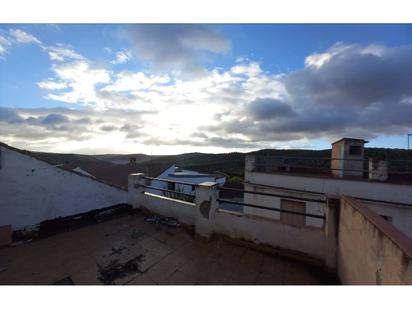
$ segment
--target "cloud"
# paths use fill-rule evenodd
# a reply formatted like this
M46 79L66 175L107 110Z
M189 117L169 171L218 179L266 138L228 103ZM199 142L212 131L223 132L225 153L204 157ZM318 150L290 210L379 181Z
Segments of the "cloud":
M366 106L377 102L396 103L404 97L412 96L411 78L412 66L412 46L389 47L374 45L365 46L355 45L345 45L339 44L332 47L323 53L312 55L306 58L306 65L302 70L298 70L289 74L285 77L285 84L288 91L297 97L304 96L317 104L352 104L362 106Z
M144 113L132 111L107 110L103 112L90 109L75 110L64 108L55 108L51 109L41 108L6 108L0 107L0 123L1 141L23 148L30 144L30 149L61 151L66 152L72 152L78 149L83 149L89 147L89 151L98 147L101 147L109 151L111 147L117 144L122 145L128 145L125 141L127 134L131 132L136 134L138 128L132 125L134 121L139 121L143 126L144 122L141 117ZM145 136L142 132L140 136Z
M20 29L10 29L9 32L14 40L15 41L19 43L26 44L35 44L40 45L42 44L40 40L35 37L35 36Z
M218 54L227 53L230 49L230 43L217 31L209 27L201 25L197 25L161 24L132 25L125 33L126 37L133 43L133 51L136 57L144 61L151 63L156 69L165 70L173 70L194 71L199 70L202 62L207 60L207 54Z
M276 77L269 77L255 68L254 83L261 83L265 80L275 80L282 85L276 97L258 98L231 113L231 117L216 124L203 128L222 135L237 134L255 141L284 141L320 138L332 139L348 135L354 137L373 138L383 134L405 134L412 118L412 104L410 104L412 96L412 58L408 55L412 54L412 46L387 47L378 45L346 45L339 43L322 53L309 55L306 59L304 68ZM244 73L246 69L241 66L232 68L233 73Z
M256 120L263 120L276 118L283 117L291 117L295 114L291 106L284 102L280 100L271 98L258 98L251 102L248 106L247 110L252 118Z
M67 84L62 82L56 82L52 80L45 80L47 81L38 82L37 84L40 88L48 90L59 90L67 88Z
M42 120L42 124L47 125L53 125L65 123L69 122L69 118L66 116L61 114L51 113L53 114L49 114Z
M72 103L88 105L92 104L96 107L99 107L99 99L96 92L96 86L99 84L106 84L110 82L110 72L104 69L92 68L90 64L85 60L81 61L76 61L52 66L56 78L38 83L39 87L57 90L68 88L67 90L56 93L48 94L47 98L54 100Z
M11 42L5 37L1 35L0 36L0 58L2 58L7 52L11 45Z
M71 46L66 45L62 44L58 44L54 46L48 46L44 48L47 52L50 59L50 60L55 61L61 62L71 60L84 60L84 57L71 48Z
M10 124L13 123L19 123L23 121L23 118L19 116L20 115L13 110L14 109L5 108L0 106L0 121L5 122Z
M123 50L116 53L116 57L115 60L112 61L113 64L122 64L127 62L131 60L132 59L132 55L130 51L126 50Z
M8 139L28 141L31 136L45 145L47 141L63 141L72 147L77 139L90 141L90 147L109 147L102 140L110 135L116 145L135 143L143 147L175 147L184 145L194 150L210 147L214 149L234 149L243 150L284 145L306 144L313 139L325 138L329 140L347 135L369 139L381 135L402 134L406 132L412 118L412 69L412 46L387 47L380 45L360 45L339 43L322 52L308 55L303 68L283 74L275 74L265 71L259 63L245 59L238 59L232 67L206 70L201 75L194 75L189 79L173 72L122 70L114 66L109 69L96 65L69 46L60 44L53 47L42 47L52 62L51 71L53 75L36 84L44 91L47 99L69 103L81 110L43 111L35 116L34 111L10 109L0 111L0 128ZM205 55L228 52L230 45L220 34L208 27L201 26L163 25L131 26L128 36L132 36L134 56L150 62L157 68L170 68L191 69L200 67Z

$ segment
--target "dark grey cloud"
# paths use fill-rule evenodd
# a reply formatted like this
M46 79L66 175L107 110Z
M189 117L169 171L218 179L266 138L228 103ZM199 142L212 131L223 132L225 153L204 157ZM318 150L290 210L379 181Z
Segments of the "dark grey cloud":
M0 121L3 121L9 123L19 123L24 122L24 119L17 114L13 109L9 108L0 107Z
M132 135L136 136L136 128L140 129L144 122L139 118L143 113L136 111L130 111L112 110L98 111L91 109L85 109L79 110L63 108L34 108L30 109L26 108L6 108L0 107L0 140L4 141L11 140L18 146L23 145L25 147L34 141L40 146L43 141L46 145L50 145L50 140L58 138L61 142L68 141L82 141L86 140L115 131L126 132L127 138L132 138ZM142 125L138 127L128 124L133 121L138 121Z
M412 56L412 46L395 47L344 45L340 44L334 46L323 54L308 56L304 68L279 77L287 92L286 99L282 100L267 98L253 100L238 111L234 120L222 121L217 125L202 128L224 136L230 134L242 134L256 142L266 141L270 142L320 138L335 139L346 135L356 137L373 138L383 134L405 134L412 123Z
M291 117L295 115L295 113L290 105L280 100L271 98L258 98L250 103L247 108L247 112L251 115L250 116L256 120L263 120L276 118L283 117Z
M65 123L69 122L69 118L67 116L60 114L54 113L46 116L41 122L42 124L47 125L53 125Z
M101 127L100 125L100 130L107 132L115 131L119 129L116 126L112 125L102 125Z
M162 70L167 69L197 70L202 63L207 60L207 55L211 53L226 53L230 48L230 43L215 29L211 27L198 24L142 24L131 26L125 33L127 38L133 43L133 50L137 58L150 62L154 67Z
M364 47L355 45L350 46L338 45L325 52L331 55L329 60L319 67L315 65L307 65L304 69L295 71L285 76L284 81L286 88L291 95L300 100L305 99L317 104L350 104L366 106L375 102L385 102L389 104L395 104L405 97L412 96L412 46L405 46L389 48L377 46Z

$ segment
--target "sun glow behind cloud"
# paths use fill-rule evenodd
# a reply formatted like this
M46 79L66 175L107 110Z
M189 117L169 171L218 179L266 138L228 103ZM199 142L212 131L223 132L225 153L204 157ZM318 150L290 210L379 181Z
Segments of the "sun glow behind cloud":
M0 37L0 57L6 57L12 48L30 44L39 48L50 60L50 74L35 82L47 101L67 104L66 108L50 109L0 108L0 126L3 141L22 147L38 150L93 153L115 152L176 153L192 151L216 152L229 151L241 151L269 147L306 147L319 138L329 140L346 135L365 138L371 138L384 134L400 134L406 130L412 115L412 106L407 99L412 97L409 73L412 69L411 46L388 47L374 44L364 45L336 43L323 52L307 55L304 68L285 73L275 74L264 70L259 62L239 57L230 67L206 69L199 64L213 55L229 53L231 43L217 31L204 26L170 27L166 26L128 28L126 32L132 47L120 49L102 48L102 52L113 58L105 63L84 56L73 46L61 43L48 45L38 38L20 29L11 29ZM150 66L147 70L122 66L137 60L149 61ZM384 117L385 127L378 124ZM170 52L165 59L165 50Z

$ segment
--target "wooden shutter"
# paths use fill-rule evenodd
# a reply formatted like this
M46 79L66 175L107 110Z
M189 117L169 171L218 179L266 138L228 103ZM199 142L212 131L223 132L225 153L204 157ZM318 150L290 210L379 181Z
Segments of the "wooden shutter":
M295 201L293 200L281 199L281 209L298 212L302 213L306 213L306 203L304 202ZM305 226L306 218L305 216L287 213L281 212L281 220L283 223L292 225L297 226Z

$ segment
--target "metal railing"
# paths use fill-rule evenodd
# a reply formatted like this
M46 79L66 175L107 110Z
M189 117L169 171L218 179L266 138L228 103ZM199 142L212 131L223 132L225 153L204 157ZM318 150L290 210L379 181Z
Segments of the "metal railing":
M271 211L280 212L303 216L321 219L327 218L323 215L319 215L307 213L293 211L279 208L274 208L263 206L253 204L237 202L224 199L217 199L218 202L232 204L240 205L249 207L254 208L267 210ZM220 209L222 208L217 208Z
M195 197L195 195L194 194L190 194L173 190L166 189L160 188L155 187L146 185L142 185L142 187L149 189L156 190L158 191L171 193L178 194L186 196Z
M294 157L272 156L255 156L255 164L253 170L257 172L264 172L268 170L284 172L289 169L302 170L306 171L309 170L320 173L328 173L334 171L340 171L362 173L368 173L369 169L367 165L370 159L333 158L311 157ZM388 165L388 174L401 175L412 175L412 160L404 159L395 159L391 160L384 160ZM344 168L335 168L331 167L332 161L346 161L363 162L363 167L358 169Z
M217 201L220 203L224 203L243 206L260 209L283 213L287 213L297 215L321 219L325 219L325 215L320 215L303 212L299 212L280 208L276 208L247 203L218 198ZM325 204L327 203L326 199L315 199L311 198L299 197L289 195L270 193L260 192L224 187L220 187L219 190L224 190L236 192L240 192L244 194L251 194L264 196L268 196L282 198L293 200L309 202L313 202ZM218 209L223 209L219 207Z
M284 187L267 185L245 182L244 184L252 186L260 187L265 188L275 189L288 191L301 193L305 193L325 196L326 193L319 192L299 189L293 189ZM367 202L377 203L384 204L396 205L408 207L412 207L412 204L409 203L395 202L383 200L364 198L351 195L355 199ZM251 191L255 193L252 194L259 194L257 193L253 191Z
M225 187L220 187L219 190L224 190L238 192L242 192L248 194L254 194L259 195L276 197L292 199L302 201L306 201L320 203L326 203L326 200L320 199L315 199L300 197L293 196L280 194L269 193L263 192L259 192L247 190L238 189Z
M141 178L148 180L153 180L163 182L171 183L175 183L185 185L197 186L199 184L185 182L172 180L169 179L159 178L144 176Z
M141 185L143 188L157 191L161 192L168 193L167 197L178 200L182 200L188 202L194 202L195 196L194 194L187 193L175 190L160 188L148 185ZM146 180L155 181L157 181L169 183L175 183L184 185L188 185L192 186L192 191L194 191L197 184L179 181L177 181L166 179L143 176L142 178ZM143 191L149 193L151 192Z

